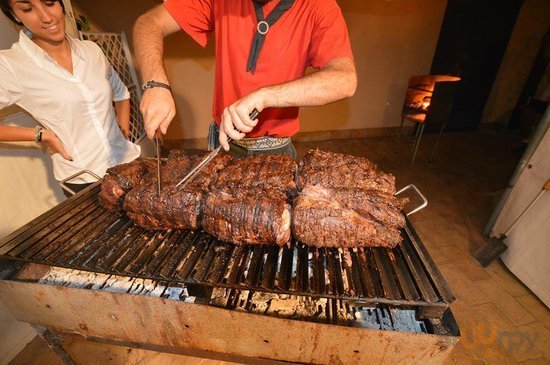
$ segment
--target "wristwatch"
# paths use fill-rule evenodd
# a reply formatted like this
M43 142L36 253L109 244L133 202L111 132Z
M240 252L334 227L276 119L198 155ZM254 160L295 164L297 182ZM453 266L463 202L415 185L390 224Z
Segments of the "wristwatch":
M170 91L171 92L172 91L171 86L165 83L159 82L152 80L151 80L144 83L143 83L142 87L142 91L144 91L151 88L158 87L164 88Z

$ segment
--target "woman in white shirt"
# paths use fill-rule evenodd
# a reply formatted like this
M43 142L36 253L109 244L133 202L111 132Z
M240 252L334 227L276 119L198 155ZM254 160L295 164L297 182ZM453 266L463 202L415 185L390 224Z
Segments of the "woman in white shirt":
M140 154L140 148L127 140L129 133L129 92L96 43L76 39L65 34L64 7L61 0L0 0L0 8L11 21L25 27L20 33L18 42L9 49L0 51L0 109L13 104L17 104L31 114L41 125L35 128L0 126L0 141L35 141L43 144L52 155L55 178L59 181L87 168L102 177L108 167L136 159ZM72 181L72 190L80 190L95 181L94 177L83 175Z

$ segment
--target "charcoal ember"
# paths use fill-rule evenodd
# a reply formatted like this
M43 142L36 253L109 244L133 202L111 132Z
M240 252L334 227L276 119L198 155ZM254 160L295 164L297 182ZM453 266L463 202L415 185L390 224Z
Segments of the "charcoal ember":
M175 155L171 154L161 168L161 191L159 197L156 173L148 175L148 183L133 189L127 195L123 207L129 217L137 224L144 228L153 230L168 229L194 229L199 227L202 210L202 201L205 194L209 189L211 185L217 178L219 171L229 164L232 159L230 155L222 154L217 156L188 184L184 187L176 187L177 183L194 167L200 162L203 156L199 155Z
M286 194L276 189L267 190L259 189L236 189L224 188L209 192L204 202L202 224L205 231L221 240L238 244L285 244L290 238L290 206L287 202Z
M392 174L388 174L378 170L376 165L368 159L360 157L319 150L309 150L300 162L298 170L298 189L301 190L307 185L318 185L329 188L338 189L353 189L376 190L392 195L396 192L395 187L395 178Z
M373 217L384 215L380 212L369 212L369 208L354 210L354 204L349 204L347 200L350 196L345 196L339 201L337 193L331 192L326 193L320 189L312 192L307 187L294 201L292 216L292 231L296 239L308 245L319 247L380 247L393 248L403 240L400 234L400 225L405 222L393 215L383 219L396 223L395 225L385 224ZM364 196L362 200L367 201L370 197ZM387 207L390 212L394 208Z
M221 172L219 177L214 185L216 189L226 188L233 189L249 189L247 188L278 190L284 192L289 196L294 196L296 189L295 178L297 170L297 164L291 157L285 154L275 154L271 155L258 155L235 160L234 162Z
M113 211L121 208L123 199L126 193L135 187L140 185L145 176L156 169L156 160L149 158L137 158L136 160L109 168L106 172L101 185L101 190L99 196L100 205L109 210Z

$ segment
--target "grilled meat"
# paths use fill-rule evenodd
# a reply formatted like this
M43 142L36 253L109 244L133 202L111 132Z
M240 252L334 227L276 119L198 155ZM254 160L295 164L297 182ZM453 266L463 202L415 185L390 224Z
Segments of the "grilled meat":
M324 187L336 189L353 189L376 190L392 195L396 192L395 187L395 178L393 175L384 173L378 169L374 163L365 158L325 151L317 150L308 150L308 152L300 162L298 172L298 189L302 190L307 185L320 185Z
M219 174L220 175L214 187L218 189L225 188L236 189L246 189L250 188L261 189L278 190L284 192L289 196L294 196L296 188L295 179L297 168L296 162L292 158L285 154L276 154L272 155L257 155L236 160Z
M306 186L294 201L292 216L292 228L294 236L300 241L306 244L319 247L385 247L392 248L401 242L400 230L405 224L404 218L400 212L404 202L392 196L384 195L374 191L356 190L335 191L318 186Z
M177 182L187 174L203 157L199 155L192 156L171 154L166 163L161 168L162 190L159 198L155 173L148 175L148 183L140 186L128 193L123 206L128 216L145 229L154 229L189 228L194 229L199 227L202 210L202 202L204 194L210 189L210 185L216 180L219 171L225 167L231 160L230 155L220 154L212 161L184 188L176 187Z
M156 160L149 158L138 158L131 162L115 166L108 169L103 179L99 196L99 201L102 206L109 210L116 210L121 208L123 199L126 193L141 183L145 175L156 168Z
M203 209L202 225L205 231L221 240L238 244L256 244L275 243L281 245L287 242L290 238L290 206L284 193L276 189L267 190L259 189L234 189L226 188L210 192L206 197Z

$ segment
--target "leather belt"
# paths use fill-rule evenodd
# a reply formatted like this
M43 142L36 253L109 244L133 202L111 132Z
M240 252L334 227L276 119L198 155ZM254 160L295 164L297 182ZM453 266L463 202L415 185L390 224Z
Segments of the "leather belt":
M231 143L244 148L248 150L269 150L279 148L288 145L291 141L291 137L283 137L281 138L277 137L273 137L265 136L267 137L249 138L244 138L238 141L234 140Z

